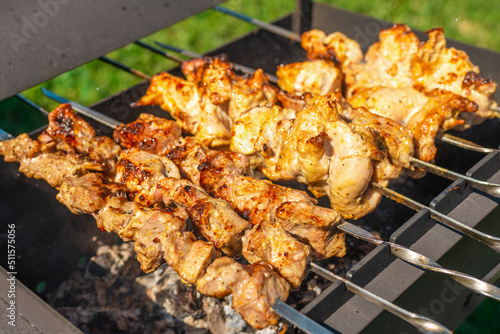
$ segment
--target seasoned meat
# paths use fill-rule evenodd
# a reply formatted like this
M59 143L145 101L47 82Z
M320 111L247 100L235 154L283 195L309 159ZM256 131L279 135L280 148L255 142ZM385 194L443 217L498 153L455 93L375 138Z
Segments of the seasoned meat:
M115 172L117 156L121 151L120 146L110 138L97 136L95 131L92 126L75 113L69 104L62 104L49 113L49 125L45 131L39 136L39 140L46 145L49 145L51 141L55 141L55 148L64 152L88 155L90 159L102 163L105 168L105 172L109 175L113 175Z
M307 52L309 60L326 60L339 65L343 68L347 67L352 63L357 63L363 60L363 53L358 43L339 32L335 32L331 34L327 35L322 31L317 29L313 29L303 33L301 37L301 45Z
M224 109L212 103L210 99L196 84L171 75L167 73L161 73L154 76L146 93L136 104L137 106L150 105L159 105L176 119L177 123L184 131L194 134L206 145L220 146L225 145L229 142L230 134L231 120Z
M373 160L381 161L385 158L384 154L372 143L376 140L368 138L371 134L366 132L361 135L352 129L340 116L338 110L343 106L334 103L325 97L317 96L308 102L307 107L301 111L285 110L275 106L271 108L256 108L234 122L231 150L250 155L252 159L252 165L258 167L269 179L295 179L308 185L310 191L317 196L328 195L333 208L343 213L346 217L355 218L360 217L373 210L380 200L380 195L368 189L373 172ZM392 172L386 179L394 177Z
M236 256L241 253L241 238L246 230L251 227L250 223L238 216L238 215L225 200L211 198L202 188L186 180L163 179L157 186L158 189L174 189L173 194L176 202L185 207L194 223L200 232L217 247L222 249L227 255ZM161 191L158 196L163 196Z
M51 137L56 140L57 144L56 149L68 152L77 153L89 152L91 147L90 142L96 135L94 128L80 117L74 113L70 104L61 104L49 114L49 125L44 132Z
M231 294L232 290L236 283L249 275L247 271L245 270L243 265L237 262L232 258L223 256L214 260L214 261L207 269L205 274L196 282L196 287L199 292L205 295L218 298L222 298Z
M162 156L166 156L169 151L177 144L182 132L180 127L173 121L143 113L139 116L137 120L127 124L123 124L114 131L113 136L116 142L121 146L125 148L135 148Z
M340 92L342 88L343 75L340 69L334 66L329 62L322 60L317 60L315 61L307 61L281 65L278 68L276 74L278 78L278 86L283 90L289 92L297 92L301 93L305 92L309 92L316 95L325 95L334 92Z
M274 89L267 83L267 79L262 70L258 71L252 76L243 78L235 75L229 62L223 57L206 57L189 61L183 63L183 70L188 80L184 80L166 73L155 75L146 94L138 101L136 105L159 105L173 116L184 131L195 135L204 145L217 147L229 144L231 133L232 119L239 116L254 107L271 104L276 101Z
M111 189L105 185L105 181L101 173L90 173L79 177L65 177L60 185L59 192L57 195L57 200L66 206L73 214L90 214L95 213L101 209L107 201L112 189Z
M190 232L174 232L166 236L160 236L165 249L165 261L177 272L184 282L191 284L195 284L199 277L204 274L207 267L214 259L220 255L216 248L211 244L201 240L196 240L195 236Z
M343 222L341 215L336 211L304 202L285 202L277 209L276 221L280 222L284 229L298 240L310 246L316 259L328 258L334 256L340 257L344 256L346 252L345 239L345 234L334 228L339 224Z
M306 271L311 252L310 248L289 235L283 228L279 222L264 221L257 225L251 230L247 231L243 240L243 254L250 264L261 262L265 262L271 265L274 270L282 277L286 279L292 287L299 288Z
M198 280L197 285L197 289L202 293L207 295L221 298L232 293L233 295L232 307L255 329L261 329L276 324L278 316L271 308L277 299L284 301L287 299L290 286L285 279L276 274L268 264L262 263L257 263L251 266L247 265L242 265L230 258L224 257L215 260L209 267L205 275Z

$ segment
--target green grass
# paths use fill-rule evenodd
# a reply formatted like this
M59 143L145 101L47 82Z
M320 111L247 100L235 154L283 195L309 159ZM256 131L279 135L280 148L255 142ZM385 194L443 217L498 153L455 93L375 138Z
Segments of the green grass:
M321 2L389 21L407 24L415 29L425 30L439 26L444 28L447 37L493 50L500 51L500 11L492 5L497 1L485 0L447 0L443 1L429 0L412 1L394 0L385 1L349 0L321 0ZM253 26L212 10L209 10L156 33L143 39L150 43L157 40L197 52L203 53L246 33L254 29ZM42 84L46 88L85 105L89 105L138 83L139 79L96 60L72 70ZM13 99L0 102L0 127L14 134L32 130L46 122L43 117ZM296 3L292 0L277 0L273 1L255 0L250 1L232 0L223 5L267 22L286 15L294 9ZM129 45L109 54L110 57L150 74L174 67L176 64L148 51L134 45ZM487 300L461 326L455 333L500 333L500 303ZM44 97L38 85L22 93L48 110L53 109L57 104Z

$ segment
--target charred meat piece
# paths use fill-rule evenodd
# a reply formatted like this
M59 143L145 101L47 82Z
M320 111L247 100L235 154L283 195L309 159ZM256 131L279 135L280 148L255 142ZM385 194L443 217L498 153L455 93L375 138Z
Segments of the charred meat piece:
M181 136L182 132L181 128L173 121L143 113L139 116L137 120L127 124L123 124L114 131L113 136L116 142L121 146L125 148L135 148L162 156L166 156L171 149L177 145L178 141Z

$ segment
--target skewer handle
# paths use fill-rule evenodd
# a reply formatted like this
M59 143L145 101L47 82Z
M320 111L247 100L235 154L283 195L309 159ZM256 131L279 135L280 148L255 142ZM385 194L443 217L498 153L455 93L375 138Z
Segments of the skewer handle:
M323 268L315 263L311 263L311 270L327 279L331 281L339 280L345 283L348 290L369 301L381 307L391 313L397 316L411 324L418 329L419 332L424 333L451 333L448 329L439 323L427 317L408 311L369 291Z
M479 180L435 165L421 160L413 157L412 156L411 161L412 165L430 172L437 175L442 176L451 180L463 179L467 181L469 186L476 189L480 190L490 195L495 197L500 198L500 184L497 184Z
M429 210L431 218L455 230L460 232L485 244L500 254L500 238L481 232L440 212L436 210L424 205L401 194L379 184L375 182L372 182L372 186L375 190L383 195L416 211L425 209Z
M500 301L500 288L469 275L457 271L444 268L436 262L426 256L411 250L403 246L379 239L370 233L350 223L345 222L336 227L339 229L357 238L379 245L384 244L389 246L392 254L404 261L419 268L436 272L449 275L453 279L473 291L498 301Z
M217 6L212 7L217 11L237 18L255 25L265 30L269 31L278 35L297 42L301 43L301 36L298 34L283 28L277 26L272 24L267 23L240 13L235 12L224 7Z
M487 148L480 145L476 143L469 141L465 139L448 134L444 134L440 139L442 142L446 143L465 149L477 152L483 153L500 152L500 150L499 149Z

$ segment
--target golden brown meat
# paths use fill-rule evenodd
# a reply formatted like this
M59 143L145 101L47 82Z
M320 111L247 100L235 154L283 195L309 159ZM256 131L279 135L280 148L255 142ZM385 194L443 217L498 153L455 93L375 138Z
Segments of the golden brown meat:
M90 159L94 160L103 164L108 175L113 175L115 172L117 156L121 151L120 146L109 137L97 136L95 131L90 125L74 112L69 104L62 104L52 111L49 115L49 125L45 131L39 136L39 140L45 145L50 145L55 141L55 148L62 151L70 153L78 153L88 155Z
M182 133L181 128L173 121L143 113L138 118L136 121L122 125L115 130L113 134L115 141L121 146L127 148L135 147L141 150L156 154L164 157L177 143Z
M367 188L373 173L373 160L381 161L385 158L368 137L369 133L359 134L340 118L338 108L342 105L334 103L325 97L317 96L307 103L306 108L298 112L277 107L269 108L255 108L236 121L232 133L231 150L249 155L253 166L259 168L269 179L296 180L308 184L309 189L317 196L328 195L333 208L347 217L357 218L373 210L380 199L380 195ZM385 181L395 176L391 173Z
M195 135L204 145L217 147L229 144L232 118L237 117L255 106L266 105L275 101L275 94L262 71L257 71L253 76L246 78L236 76L232 70L231 65L224 57L206 57L189 61L183 63L183 69L188 80L184 80L166 73L162 73L154 76L146 94L135 105L159 105L176 119L178 124L184 131Z
M232 306L254 329L262 329L277 323L278 315L271 309L277 299L284 301L287 299L290 287L286 280L274 272L268 264L261 263L243 267L250 274L239 281L238 280L232 290L233 295Z
M340 69L334 66L329 62L321 60L315 61L308 61L291 63L278 66L276 74L278 78L278 86L283 90L290 92L309 92L316 95L325 95L334 92L340 92L342 88L343 75Z
M246 232L243 241L243 255L251 265L262 261L270 264L273 269L290 283L293 288L299 288L303 278L307 273L306 269L310 258L311 251L309 247L303 244L288 234L283 228L279 222L263 221L261 224L255 225L253 229Z
M58 188L65 177L80 176L92 171L97 172L101 172L104 170L103 165L79 154L68 154L58 151L53 150L54 145L44 146L40 141L31 139L27 134L23 134L10 140L0 142L0 154L4 156L5 161L10 162L19 162L20 166L19 171L29 177L46 180L52 186Z
M307 51L308 58L312 60L326 60L339 65L343 68L350 65L352 63L357 63L363 60L363 53L358 43L339 32L335 32L331 34L327 35L322 31L317 29L313 29L303 33L301 37L301 45L303 49Z
M186 132L194 134L206 145L220 146L225 145L229 142L230 134L231 121L225 110L211 102L210 97L205 94L197 85L193 83L174 76L167 73L161 73L154 76L146 93L136 104L137 106L148 105L159 105L163 109L170 113L176 120L178 125Z

